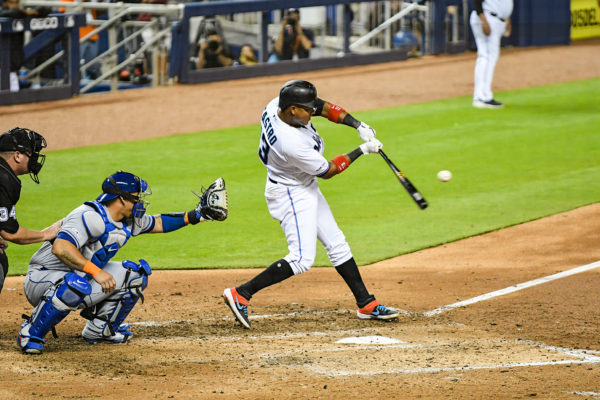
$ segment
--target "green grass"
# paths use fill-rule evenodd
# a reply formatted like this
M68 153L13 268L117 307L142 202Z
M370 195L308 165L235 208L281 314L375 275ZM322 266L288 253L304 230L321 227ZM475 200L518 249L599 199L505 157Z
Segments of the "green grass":
M550 215L600 201L598 182L600 175L599 102L600 78L582 81L504 92L497 96L509 106L502 110L481 110L472 108L468 97L355 113L356 117L375 127L388 155L407 175L428 200L431 206L423 212L414 204L381 158L375 155L363 157L341 175L320 184L359 264L365 264ZM230 201L230 218L222 223L205 223L164 235L144 235L129 242L118 255L118 259L146 258L154 268L264 267L287 253L287 245L278 223L269 217L263 194L266 173L257 156L259 126L255 125L231 129L185 134L149 140L49 152L38 187L26 175L17 213L20 223L31 229L41 229L67 213L84 201L98 196L103 178L119 169L134 172L149 181L153 191L149 213L189 210L195 206L196 198L190 191L207 185L220 175L227 181ZM360 142L354 130L317 118L314 122L326 142L325 155L329 158L355 148ZM12 274L25 274L29 258L39 245L19 246L12 243L8 250ZM443 169L452 170L453 178L448 184L436 181L436 172ZM315 265L329 265L326 255L320 246Z

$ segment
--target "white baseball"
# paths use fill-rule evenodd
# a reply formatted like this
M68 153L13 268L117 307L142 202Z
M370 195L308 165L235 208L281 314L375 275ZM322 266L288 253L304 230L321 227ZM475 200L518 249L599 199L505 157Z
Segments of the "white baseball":
M437 177L441 182L445 182L449 181L452 177L452 175L450 171L446 170L442 170L437 173Z

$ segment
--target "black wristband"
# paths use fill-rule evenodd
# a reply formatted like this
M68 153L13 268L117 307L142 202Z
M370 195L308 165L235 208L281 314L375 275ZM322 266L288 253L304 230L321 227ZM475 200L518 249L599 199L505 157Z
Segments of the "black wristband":
M200 218L199 218L197 213L196 210L192 210L187 212L187 217L190 224L194 225L200 222Z
M344 118L342 122L344 124L352 127L356 129L361 125L361 122L357 120L348 113L347 113Z
M351 162L355 161L356 159L362 155L363 155L363 153L360 147L359 147L354 150L346 154L350 158Z
M325 103L322 99L318 98L317 98L315 102L315 105L316 109L314 113L315 116L322 116L322 114Z

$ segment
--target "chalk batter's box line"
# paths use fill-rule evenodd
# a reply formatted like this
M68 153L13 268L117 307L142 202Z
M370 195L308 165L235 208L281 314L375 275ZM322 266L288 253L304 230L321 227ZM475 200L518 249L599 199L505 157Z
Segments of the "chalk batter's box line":
M429 317L443 313L447 311L484 301L492 298L519 291L524 289L555 280L581 273L600 267L600 261L599 261L565 271L526 282L517 284L509 287L485 294L455 303L443 306L427 312L423 313L424 317Z

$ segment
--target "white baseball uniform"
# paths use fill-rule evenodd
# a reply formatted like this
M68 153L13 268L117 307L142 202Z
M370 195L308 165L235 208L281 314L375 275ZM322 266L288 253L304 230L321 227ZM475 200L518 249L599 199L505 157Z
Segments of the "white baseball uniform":
M324 142L311 123L297 128L282 121L278 115L278 96L266 106L261 118L261 137L259 147L259 157L267 169L267 177L265 196L269 211L272 217L279 221L287 240L289 252L284 258L290 265L295 275L305 272L313 265L316 253L316 238L322 242L333 266L339 266L353 257L344 235L337 225L330 208L318 186L317 177L326 173L329 168L329 161L323 156Z
M475 101L488 101L493 99L492 85L494 72L500 53L500 47L502 36L505 32L506 28L506 21L510 18L513 8L513 0L483 0L482 5L484 14L492 32L487 36L483 31L481 19L474 9L470 16L470 23L477 46L477 57L474 74L474 92L473 97Z

